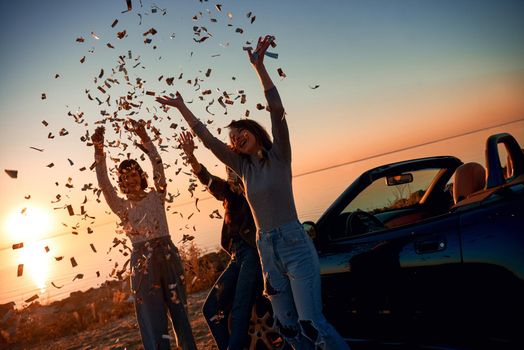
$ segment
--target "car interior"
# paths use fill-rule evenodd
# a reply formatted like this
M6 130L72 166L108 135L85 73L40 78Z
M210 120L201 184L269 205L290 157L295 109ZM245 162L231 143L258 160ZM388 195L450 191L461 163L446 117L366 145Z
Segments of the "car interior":
M497 134L489 137L486 147L486 167L476 162L467 162L454 169L442 169L440 173L436 175L431 184L423 191L414 191L411 196L414 201L394 207L370 210L352 208L352 210L344 209L333 222L329 233L331 241L411 224L440 215L449 213L457 208L474 203L479 203L504 187L510 186L517 183L524 184L524 152L513 137L507 134ZM395 182L399 179L404 179L408 182L413 181L413 175L409 173L403 173L378 179L382 181L386 180L388 186L403 185ZM499 156L500 148L505 149L504 156L505 164L501 166ZM502 145L497 152L489 152L488 147L498 147ZM498 180L492 180L498 175Z

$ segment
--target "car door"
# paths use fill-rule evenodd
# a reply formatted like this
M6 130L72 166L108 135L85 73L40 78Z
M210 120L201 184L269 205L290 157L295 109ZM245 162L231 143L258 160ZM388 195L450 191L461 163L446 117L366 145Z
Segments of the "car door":
M381 340L405 339L419 332L431 332L434 321L450 317L450 305L454 304L453 298L454 290L460 287L459 271L461 262L460 241L458 235L458 219L456 214L446 214L413 224L333 241L324 246L319 253L321 264L322 285L326 316L344 335L354 339Z
M463 320L480 334L488 341L499 341L505 343L515 343L520 342L520 348L524 348L524 342L522 338L522 323L514 320L521 320L524 311L524 184L520 184L513 186L509 186L479 203L459 208L464 267L464 291Z

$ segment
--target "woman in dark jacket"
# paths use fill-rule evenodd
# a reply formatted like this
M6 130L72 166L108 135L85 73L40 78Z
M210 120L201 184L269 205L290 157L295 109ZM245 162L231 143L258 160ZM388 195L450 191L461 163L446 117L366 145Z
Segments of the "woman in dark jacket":
M262 287L262 278L260 262L256 247L256 229L249 205L244 196L242 182L233 171L227 169L228 177L227 181L210 174L204 166L198 162L194 155L194 142L190 132L183 132L180 137L180 143L187 157L188 162L201 183L207 186L208 191L217 199L223 202L225 210L225 215L221 235L221 246L231 257L230 262L211 290L203 306L203 313L206 320L219 349L243 349L246 344L249 322L252 307L255 301L255 297ZM228 328L228 321L231 316L230 332Z

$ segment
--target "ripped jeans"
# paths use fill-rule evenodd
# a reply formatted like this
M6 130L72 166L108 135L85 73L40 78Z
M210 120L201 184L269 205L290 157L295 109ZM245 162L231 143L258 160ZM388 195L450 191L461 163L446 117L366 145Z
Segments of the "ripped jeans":
M295 350L310 349L344 350L350 348L343 339L322 314L322 308L319 259L316 250L311 240L297 220L282 225L275 229L266 231L260 229L257 236L257 245L262 264L262 268L264 279L264 292L270 299L275 316L280 326L281 333Z

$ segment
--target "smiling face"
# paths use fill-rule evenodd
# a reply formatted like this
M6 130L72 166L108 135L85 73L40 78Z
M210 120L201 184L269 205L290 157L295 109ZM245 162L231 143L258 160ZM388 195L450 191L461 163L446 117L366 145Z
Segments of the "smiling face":
M135 195L142 191L142 178L139 172L135 169L123 169L121 174L119 176L119 186L121 190L124 194L128 194Z
M256 154L262 147L253 133L248 130L244 128L231 128L229 136L231 144L234 150L240 153L248 155Z

